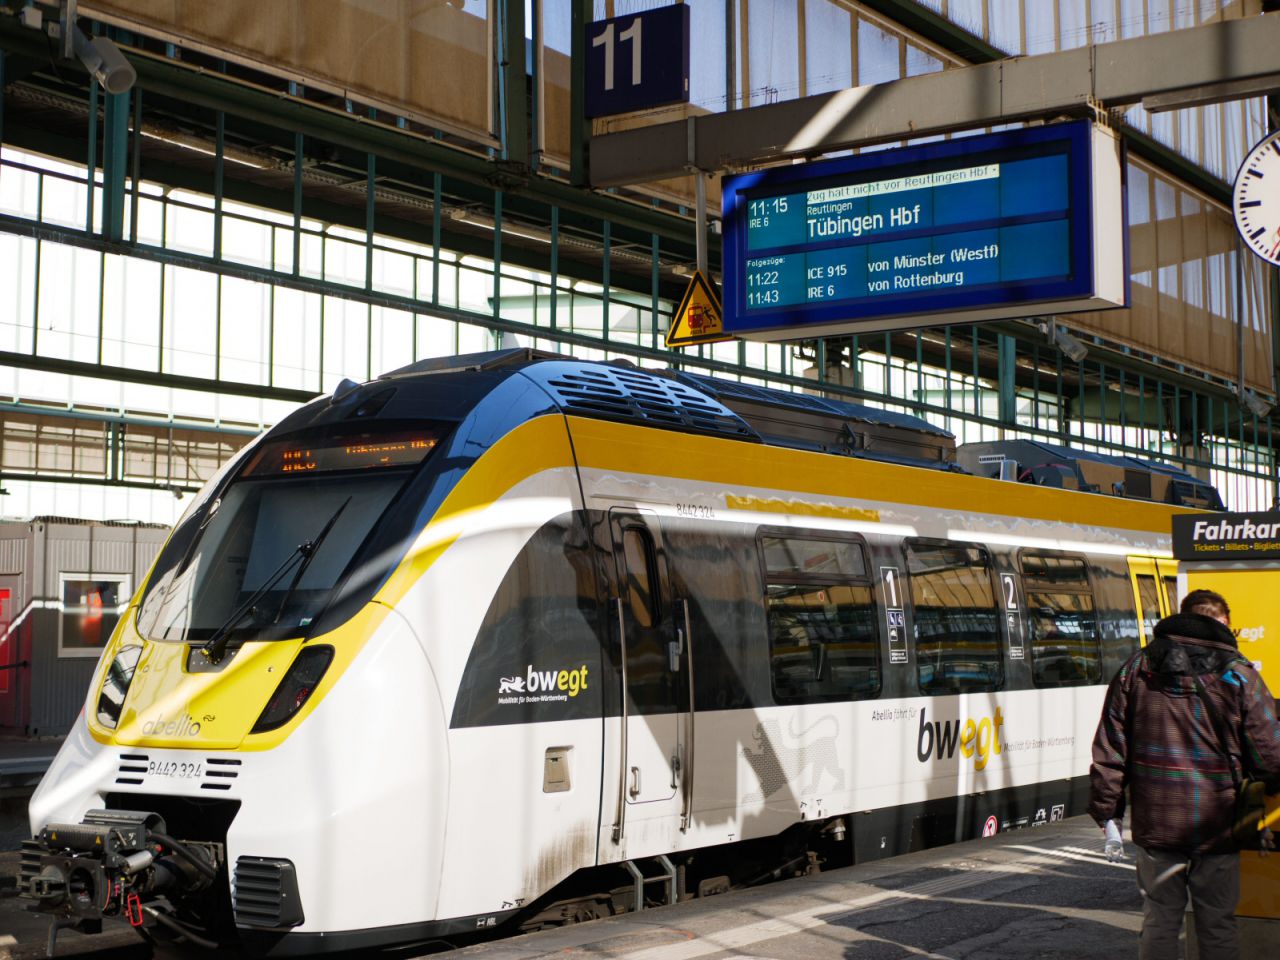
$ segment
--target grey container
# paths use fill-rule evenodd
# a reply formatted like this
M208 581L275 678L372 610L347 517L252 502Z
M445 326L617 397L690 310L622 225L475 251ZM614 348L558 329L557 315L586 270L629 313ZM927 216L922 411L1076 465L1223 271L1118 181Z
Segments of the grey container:
M170 532L167 525L88 521L57 517L39 517L31 520L0 520L0 734L31 736L60 736L70 729L84 702L95 667L115 625Z

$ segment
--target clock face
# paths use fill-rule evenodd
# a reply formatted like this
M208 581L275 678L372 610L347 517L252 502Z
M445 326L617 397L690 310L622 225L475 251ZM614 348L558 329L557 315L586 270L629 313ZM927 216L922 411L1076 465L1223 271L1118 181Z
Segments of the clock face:
M1240 168L1235 181L1232 207L1237 228L1250 249L1270 263L1280 266L1280 130L1262 140L1251 149Z

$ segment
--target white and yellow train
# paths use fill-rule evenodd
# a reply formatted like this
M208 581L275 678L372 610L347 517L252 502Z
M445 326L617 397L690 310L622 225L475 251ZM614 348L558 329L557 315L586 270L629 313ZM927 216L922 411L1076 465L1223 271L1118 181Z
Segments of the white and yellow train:
M509 353L426 362L311 402L253 443L212 480L178 525L105 650L82 714L29 806L34 836L24 847L20 891L59 923L89 929L113 917L199 943L238 943L250 953L284 955L468 937L586 918L780 876L1039 823L1082 812L1090 740L1106 682L1169 603L1171 513L1218 502L1210 487L1168 467L1093 458L1128 479L1128 498L973 476L957 469L951 436L911 417L685 374ZM1019 471L1061 486L1083 485L1065 452L1039 446L1046 458Z

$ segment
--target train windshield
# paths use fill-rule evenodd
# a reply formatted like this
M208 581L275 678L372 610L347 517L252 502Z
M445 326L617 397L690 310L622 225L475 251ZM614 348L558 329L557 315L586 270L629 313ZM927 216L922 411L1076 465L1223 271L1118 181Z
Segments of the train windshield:
M159 558L138 615L138 630L151 640L200 641L228 632L236 639L276 639L304 635L340 589L376 525L444 434L441 429L420 429L309 440L292 438L264 442L248 459L237 475L205 508L185 519Z

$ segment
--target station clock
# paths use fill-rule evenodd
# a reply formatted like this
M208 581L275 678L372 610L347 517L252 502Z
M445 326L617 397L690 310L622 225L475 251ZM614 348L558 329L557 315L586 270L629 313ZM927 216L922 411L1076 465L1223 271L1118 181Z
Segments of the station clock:
M1233 192L1232 209L1238 230L1248 245L1256 254L1274 265L1280 266L1280 131L1276 131L1261 140L1247 154L1236 176Z

